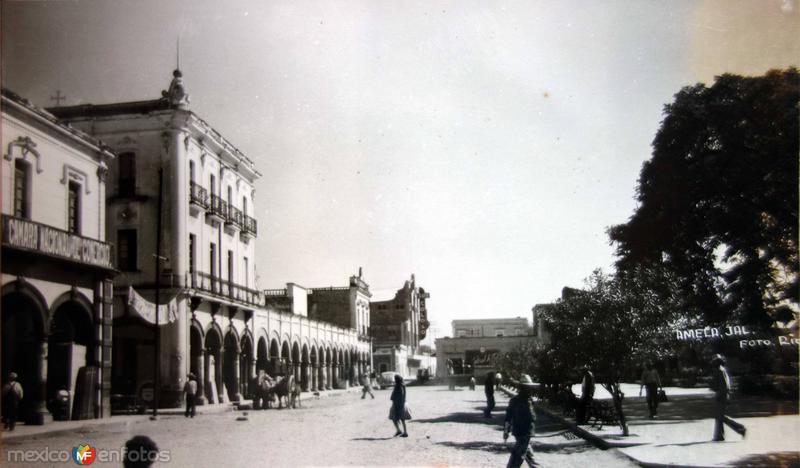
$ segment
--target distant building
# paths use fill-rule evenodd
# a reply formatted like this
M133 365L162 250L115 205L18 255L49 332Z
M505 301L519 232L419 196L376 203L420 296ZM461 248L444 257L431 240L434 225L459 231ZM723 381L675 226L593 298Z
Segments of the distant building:
M491 337L514 336L521 336L528 335L530 326L526 318L520 317L515 318L485 319L461 320L454 320L452 323L453 337Z
M51 114L3 88L0 137L2 141L2 264L2 379L4 384L10 372L15 372L24 390L19 419L28 424L43 424L56 409L49 404L62 389L70 392L71 398L65 417L73 419L110 417L110 392L112 345L112 279L115 274L112 247L106 240L105 219L107 172L115 157L101 142L82 132L64 125Z
M457 320L452 321L453 337L440 338L436 340L437 375L443 377L451 371L456 374L472 374L477 366L483 365L488 362L493 354L512 351L524 343L532 341L542 342L541 337L535 336L526 318L516 318Z
M418 370L423 369L435 370L429 352L423 353L420 349L420 341L425 338L429 324L427 313L426 301L431 295L416 284L413 273L411 279L406 281L403 287L397 291L392 299L381 301L374 301L370 304L372 312L371 333L373 340L373 363L377 372L394 371L405 377L416 377Z

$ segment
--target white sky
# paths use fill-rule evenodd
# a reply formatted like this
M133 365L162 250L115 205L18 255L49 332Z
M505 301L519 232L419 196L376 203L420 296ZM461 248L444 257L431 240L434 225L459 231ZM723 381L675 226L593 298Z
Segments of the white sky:
M595 267L610 268L614 259L604 229L626 221L633 211L636 182L667 103L680 88L725 72L752 74L800 63L800 12L796 0L735 1L503 1L404 2L184 1L4 1L2 5L2 84L43 107L55 104L48 98L60 89L68 105L152 99L167 87L175 64L176 37L181 36L181 67L194 111L255 161L263 176L256 187L258 273L261 288L282 287L288 280L310 287L343 285L362 265L366 281L376 290L397 290L411 274L432 294L427 307L440 336L449 335L451 319L529 316L532 305L556 299L564 285L578 286Z

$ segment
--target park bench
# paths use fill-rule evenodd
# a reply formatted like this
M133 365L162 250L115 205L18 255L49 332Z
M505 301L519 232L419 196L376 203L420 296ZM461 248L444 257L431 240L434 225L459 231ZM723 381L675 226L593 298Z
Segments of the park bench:
M620 423L615 409L609 402L601 400L592 400L592 401L588 408L587 423L601 431L604 425L616 425Z

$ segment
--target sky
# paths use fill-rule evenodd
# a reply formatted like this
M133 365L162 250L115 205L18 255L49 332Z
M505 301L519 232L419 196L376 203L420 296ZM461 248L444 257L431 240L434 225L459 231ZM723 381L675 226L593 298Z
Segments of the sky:
M663 108L683 86L713 82L714 76L727 72L752 75L800 64L800 6L796 0L634 1L306 1L65 1L2 1L2 85L44 107L57 90L67 97L64 105L155 99L168 87L180 43L180 65L193 110L247 155L263 175L256 185L258 285L276 289L291 281L308 287L343 286L360 267L377 298L400 288L411 275L432 295L427 303L433 336L449 336L453 319L531 316L532 305L555 301L564 286L579 287L595 267L613 271L614 251L605 232L609 226L626 222L633 212L638 175L663 116Z

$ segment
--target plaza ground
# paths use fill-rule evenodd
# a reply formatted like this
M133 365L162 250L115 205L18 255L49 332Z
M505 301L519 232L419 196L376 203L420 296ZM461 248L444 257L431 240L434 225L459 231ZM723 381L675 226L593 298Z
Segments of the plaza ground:
M207 412L190 421L179 415L162 416L155 422L141 416L113 418L108 422L62 427L59 432L24 433L25 427L20 425L20 432L4 439L1 453L3 466L59 466L65 463L8 463L9 450L69 450L81 444L89 444L98 449L119 448L133 435L144 434L155 440L161 449L169 450L170 461L155 466L370 466L505 466L513 440L503 443L501 424L508 397L497 393L497 407L491 419L483 418L481 412L485 402L481 387L474 391L463 389L450 391L444 386L408 387L408 404L414 419L408 423L409 438L394 438L394 426L388 419L390 390L374 391L376 398L361 400L358 392L342 392L333 397L305 399L301 409L248 411L247 421L237 421L243 412ZM575 437L556 421L543 416L537 424L537 436L533 441L537 464L544 467L637 466L618 453L599 450L586 441ZM95 463L91 466L120 466L120 463Z

